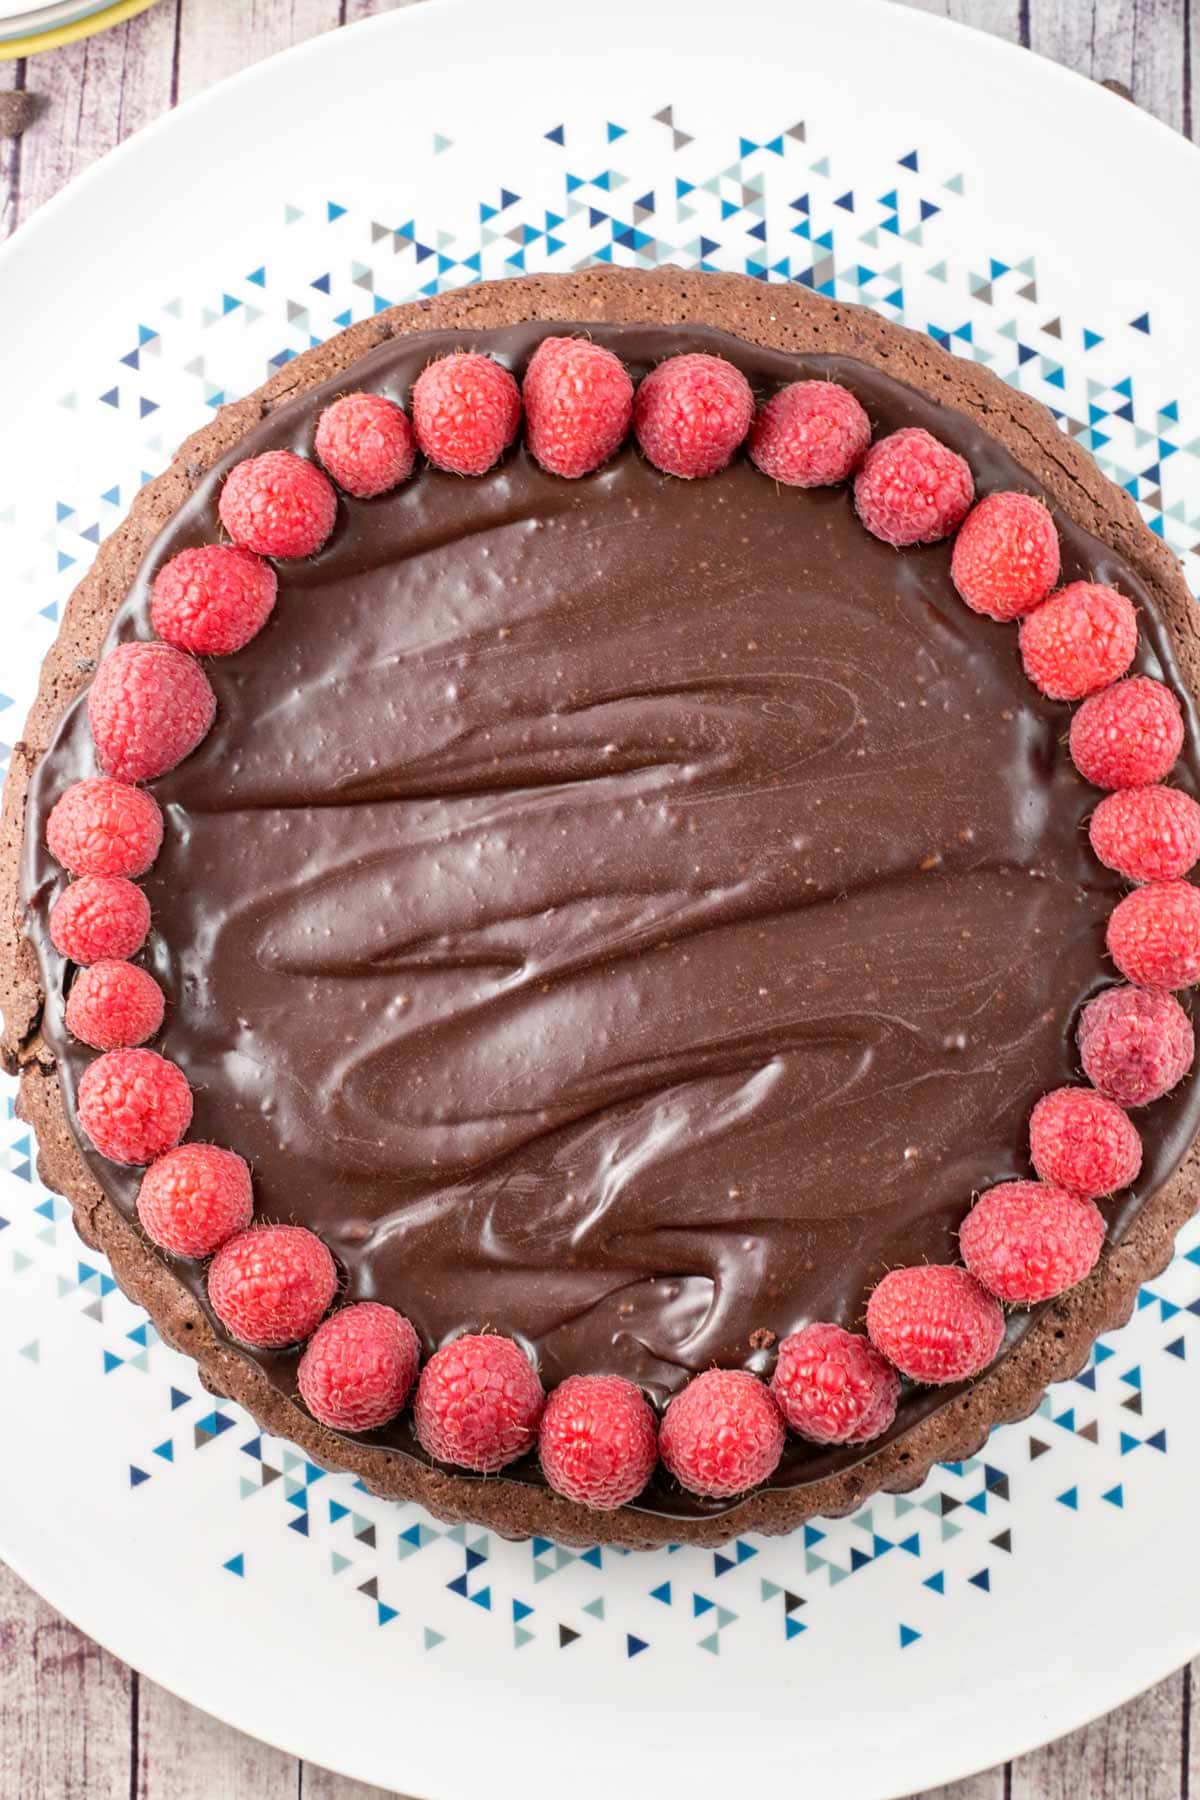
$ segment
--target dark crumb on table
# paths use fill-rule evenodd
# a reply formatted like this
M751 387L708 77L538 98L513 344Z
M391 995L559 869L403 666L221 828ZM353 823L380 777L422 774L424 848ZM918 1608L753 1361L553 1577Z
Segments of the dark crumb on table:
M19 137L32 122L40 108L40 97L23 89L0 93L0 139Z

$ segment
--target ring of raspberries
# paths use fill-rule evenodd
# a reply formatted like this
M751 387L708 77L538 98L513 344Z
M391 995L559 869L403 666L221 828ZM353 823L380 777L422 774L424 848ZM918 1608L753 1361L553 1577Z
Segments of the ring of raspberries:
M734 1498L773 1476L789 1431L814 1444L864 1444L892 1428L903 1383L964 1383L990 1365L1005 1341L1005 1308L1041 1304L1084 1280L1098 1262L1107 1226L1096 1202L1136 1180L1143 1148L1129 1110L1157 1101L1185 1077L1194 1060L1193 1026L1171 990L1200 982L1200 891L1185 879L1200 856L1200 804L1166 782L1183 742L1182 707L1162 681L1132 674L1139 626L1129 597L1086 579L1062 585L1055 519L1040 497L997 491L977 500L969 464L925 430L909 427L873 441L869 416L849 389L824 380L797 381L759 399L736 366L708 353L671 356L636 385L616 355L582 338L546 336L523 379L482 353L453 353L428 365L409 396L342 394L319 415L311 457L276 450L233 464L224 477L218 515L230 542L182 551L156 572L147 619L156 638L115 644L99 663L87 705L100 775L66 788L48 817L47 845L69 877L51 908L50 936L65 965L67 1029L99 1053L78 1084L77 1124L98 1153L144 1169L136 1209L144 1234L169 1257L208 1259L208 1305L232 1340L254 1348L298 1348L298 1394L314 1419L335 1432L364 1432L386 1425L411 1401L416 1439L436 1462L493 1473L536 1450L549 1487L586 1508L615 1509L636 1500L659 1462L691 1493ZM366 505L412 478L418 465L479 477L507 454L524 419L525 450L550 474L574 481L602 466L632 432L644 457L669 480L713 478L742 450L768 479L799 488L848 482L864 529L898 549L956 537L948 569L956 591L971 610L1013 627L1026 675L1052 701L1081 701L1070 722L1070 753L1083 779L1106 791L1089 825L1093 853L1132 884L1109 922L1108 951L1124 979L1093 996L1077 1024L1082 1067L1090 1083L1042 1095L1030 1116L1031 1179L1006 1181L977 1196L961 1227L962 1265L917 1265L885 1272L869 1297L863 1332L816 1320L781 1341L769 1383L743 1368L699 1370L658 1417L639 1387L612 1374L572 1375L547 1398L531 1357L512 1337L486 1332L451 1339L426 1359L412 1323L374 1299L337 1305L341 1275L329 1248L308 1228L254 1219L251 1169L232 1149L186 1141L192 1097L182 1069L146 1045L163 1028L164 995L137 957L151 922L137 878L152 865L163 839L163 814L144 785L196 750L213 723L216 698L197 656L234 654L268 625L278 597L277 562L318 554L339 526L339 490Z

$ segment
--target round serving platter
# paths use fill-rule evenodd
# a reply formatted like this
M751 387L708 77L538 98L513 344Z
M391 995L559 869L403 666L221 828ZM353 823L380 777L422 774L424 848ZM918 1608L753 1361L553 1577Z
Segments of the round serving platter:
M66 596L139 487L210 411L339 328L386 306L471 281L598 260L647 268L666 262L800 281L925 331L1045 400L1197 573L1200 534L1200 375L1183 351L1200 258L1189 220L1196 152L1128 105L1034 57L923 15L865 0L824 8L615 3L587 17L540 4L434 0L304 46L216 88L113 154L26 225L0 257L0 377L14 431L0 453L0 554L10 602L0 706L15 738ZM40 1187L9 1096L0 1184L0 1341L9 1478L0 1488L0 1555L100 1642L193 1702L308 1759L427 1800L558 1796L566 1770L579 1800L658 1791L686 1760L692 1792L717 1796L751 1776L849 1800L907 1794L1025 1750L1128 1698L1200 1649L1200 1584L1190 1538L1200 1450L1192 1367L1200 1356L1200 1231L1185 1232L1175 1264L1143 1291L1135 1318L1027 1422L997 1431L980 1457L937 1471L921 1490L779 1540L743 1538L722 1551L578 1552L440 1524L322 1472L206 1393L73 1234L66 1205Z

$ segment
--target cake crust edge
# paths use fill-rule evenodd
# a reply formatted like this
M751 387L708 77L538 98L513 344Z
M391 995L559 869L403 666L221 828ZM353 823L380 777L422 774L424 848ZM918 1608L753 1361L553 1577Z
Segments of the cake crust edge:
M323 1468L352 1472L380 1498L418 1502L444 1521L466 1519L511 1538L538 1534L573 1546L604 1542L635 1550L678 1541L713 1547L743 1533L782 1534L815 1516L837 1517L857 1509L874 1491L903 1492L920 1485L935 1462L962 1460L978 1451L995 1425L1029 1416L1049 1384L1079 1372L1096 1338L1128 1321L1140 1285L1167 1267L1178 1231L1200 1204L1200 1139L1174 1174L1143 1206L1120 1245L1107 1247L1089 1280L1054 1304L994 1370L852 1468L794 1489L763 1489L713 1518L676 1519L628 1509L605 1515L505 1477L467 1478L328 1431L274 1386L260 1369L214 1333L203 1311L157 1252L106 1197L79 1153L66 1114L52 1055L39 1032L42 1000L34 948L24 936L19 887L27 786L63 712L89 680L111 621L157 534L210 470L254 425L389 339L434 330L476 332L529 321L705 324L774 350L848 355L876 367L970 418L1010 451L1075 521L1126 559L1156 596L1189 689L1200 690L1200 623L1175 556L1145 525L1131 498L1107 479L1042 406L984 369L863 308L820 298L804 288L667 268L647 273L603 267L478 285L385 311L300 356L186 440L165 472L142 490L123 523L105 542L64 610L21 740L14 748L0 812L0 1047L6 1068L21 1077L17 1113L36 1133L39 1178L70 1202L79 1236L108 1257L122 1289L149 1313L163 1339L196 1360L204 1387L245 1407L264 1430L292 1441Z

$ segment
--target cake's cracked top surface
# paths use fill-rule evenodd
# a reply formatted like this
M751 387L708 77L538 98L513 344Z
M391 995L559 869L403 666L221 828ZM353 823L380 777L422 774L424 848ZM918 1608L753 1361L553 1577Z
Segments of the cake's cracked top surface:
M334 537L313 560L279 565L280 599L265 631L235 656L208 664L218 722L195 754L154 783L167 834L145 886L154 921L146 958L168 999L161 1045L194 1088L193 1138L234 1146L252 1164L257 1215L309 1224L336 1253L349 1299L384 1299L414 1322L426 1351L462 1331L496 1328L528 1347L548 1388L572 1372L626 1374L662 1401L712 1363L766 1370L772 1342L813 1318L861 1328L867 1293L891 1266L957 1260L957 1229L975 1191L1029 1173L1027 1119L1040 1094L1079 1078L1074 1034L1082 1003L1113 979L1103 929L1125 886L1090 851L1084 824L1097 799L1066 755L1067 707L1043 699L1022 674L1014 632L968 612L951 587L947 543L898 552L863 531L847 488L778 488L743 460L705 482L672 481L627 447L580 483L546 476L518 445L492 473L471 482L428 469L381 500L341 499ZM978 490L1046 490L982 424L851 355L784 354L699 325L589 324L637 376L679 350L711 350L742 368L760 396L805 375L837 380L860 398L878 435L919 424L968 458ZM230 462L275 447L309 452L320 408L352 384L402 400L429 358L467 344L521 371L546 325L398 337L265 419L205 474L150 548L112 621L110 641L148 636L148 583L173 553L217 538L216 498ZM46 992L43 1028L69 1112L90 1053L63 1028L64 966L47 939L45 915L64 878L45 850L45 817L64 787L95 768L82 699L64 714L30 787L23 884ZM1154 588L1125 556L1075 524L1051 494L1067 580L1109 582L1138 605L1139 670L1186 694ZM1136 1188L1103 1208L1115 1241L1163 1186L1197 1133L1200 1106L1193 1084L1137 1115L1146 1157ZM820 1448L791 1438L773 1485L800 1489L851 1468L877 1447ZM705 1508L659 1472L637 1506L684 1520ZM139 1176L86 1153L106 1197L131 1219ZM295 1353L249 1353L278 1390L295 1394ZM947 1403L947 1394L907 1391L892 1437ZM406 1414L371 1443L420 1457ZM1195 719L1174 782L1195 790ZM175 1272L203 1300L202 1272L181 1262ZM532 1458L508 1476L537 1482Z

